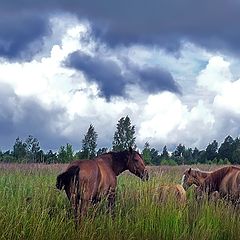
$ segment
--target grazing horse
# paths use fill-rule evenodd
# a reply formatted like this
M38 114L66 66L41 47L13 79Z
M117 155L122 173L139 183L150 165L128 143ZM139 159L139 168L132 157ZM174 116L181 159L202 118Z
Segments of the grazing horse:
M182 185L185 190L186 190L193 184L197 186L197 187L201 185L204 181L212 172L201 171L197 169L194 169L190 168L184 172L182 179Z
M101 197L106 197L108 201L108 208L110 211L113 209L115 201L115 191L117 183L117 176L124 171L128 170L143 180L148 180L148 171L147 171L143 160L140 154L129 147L129 151L113 152L106 153L99 156L92 160L81 160L73 161L62 174L58 175L57 180L56 187L61 190L63 187L72 206L74 213L75 221L77 224L81 217L85 215L90 202L95 203L100 201Z
M214 193L217 192L219 193L219 197L224 198L228 200L230 200L234 203L239 203L240 191L240 168L238 167L232 166L228 166L219 169L210 173L208 177L206 177L202 184L198 187L198 194L200 194L200 196L204 193L205 193L209 196Z
M186 192L182 185L178 184L171 184L167 185L161 185L161 186L157 188L157 192L155 195L158 200L162 203L166 203L170 200L173 200L176 204L180 206L184 206L186 203L187 198L186 197Z

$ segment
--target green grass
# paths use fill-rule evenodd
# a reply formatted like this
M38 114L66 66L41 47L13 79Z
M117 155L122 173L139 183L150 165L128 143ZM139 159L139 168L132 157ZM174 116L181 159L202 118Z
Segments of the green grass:
M104 204L98 206L90 209L88 215L76 231L74 222L69 212L69 203L64 192L61 192L55 189L55 185L56 177L60 170L63 166L58 169L49 167L49 168L30 169L26 168L18 170L18 165L13 169L9 169L5 168L0 170L0 239L96 239L202 239L239 239L240 221L240 211L220 200L217 204L205 201L201 204L197 204L190 189L188 193L188 201L186 207L179 207L171 199L165 204L158 202L153 198L156 193L156 188L161 184L174 182L179 184L183 170L181 167L171 167L153 168L151 181L143 182L136 177L127 173L120 176L118 180L117 199L115 213L115 217L111 218L105 211Z

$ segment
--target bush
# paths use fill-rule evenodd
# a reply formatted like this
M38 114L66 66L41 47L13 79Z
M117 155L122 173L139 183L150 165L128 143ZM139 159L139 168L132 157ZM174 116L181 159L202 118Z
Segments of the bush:
M172 159L163 159L160 164L163 165L175 166L178 164Z

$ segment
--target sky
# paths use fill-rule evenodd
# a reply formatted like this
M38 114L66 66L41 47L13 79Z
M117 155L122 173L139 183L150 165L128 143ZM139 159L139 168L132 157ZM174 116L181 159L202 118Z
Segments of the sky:
M180 143L192 148L197 147L202 149L215 139L221 143L227 135L237 138L240 134L240 34L239 28L240 16L240 0L204 0L200 1L184 0L148 0L117 1L67 0L17 0L1 0L0 7L0 149L10 149L18 136L24 141L31 134L39 140L42 148L57 150L62 144L71 143L76 151L81 148L81 142L91 123L98 134L98 148L111 146L116 125L119 119L128 115L136 129L136 143L139 149L143 148L145 142L149 142L151 146L161 150L164 145L171 151Z

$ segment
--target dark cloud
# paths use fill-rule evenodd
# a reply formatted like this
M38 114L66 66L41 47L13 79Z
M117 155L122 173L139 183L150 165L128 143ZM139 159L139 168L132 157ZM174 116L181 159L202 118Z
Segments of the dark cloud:
M79 17L87 16L96 30L96 35L102 37L105 41L111 45L122 44L131 44L138 43L155 44L166 48L173 51L179 47L181 41L188 40L212 49L221 49L228 48L232 50L239 49L240 33L238 30L238 24L240 20L240 2L236 0L227 1L223 0L215 0L209 1L205 0L196 2L191 0L180 1L172 0L167 1L161 0L151 0L147 2L143 0L124 1L101 1L97 3L94 1L82 1L80 10L76 12Z
M48 23L48 19L43 13L41 14L33 12L14 12L7 12L1 13L0 24L0 55L11 60L31 60L34 55L41 50L41 43L44 36L49 35L50 31Z
M61 144L64 144L68 141L60 134L62 130L51 128L57 123L61 122L61 118L63 118L65 111L63 108L57 107L50 110L47 110L40 105L35 99L29 98L19 98L14 92L12 88L8 85L4 84L0 84L0 148L5 149L9 148L9 146L13 146L15 140L18 136L24 140L28 135L32 135L38 138L41 144L41 147L45 149L58 149Z
M141 81L139 82L143 89L148 92L151 93L155 93L163 91L168 91L181 94L180 93L180 88L173 78L171 74L168 72L158 68L149 67L144 69L140 69L138 73Z
M181 1L171 0L167 1L161 0L150 0L147 2L143 0L121 1L113 1L109 0L101 1L85 0L73 1L63 0L35 1L25 0L13 1L3 0L0 4L0 12L1 16L0 25L0 54L12 57L17 56L25 50L28 44L46 34L46 13L51 14L56 14L60 12L68 12L76 15L81 19L87 19L92 23L93 29L93 33L111 46L115 46L119 44L132 44L136 43L157 45L170 50L177 50L182 41L188 40L212 49L227 49L233 52L240 50L240 31L238 31L240 19L240 2L237 0L211 0L195 1L189 0ZM27 19L23 15L28 15Z
M66 65L81 71L85 74L88 80L96 82L99 86L101 90L104 97L109 100L111 96L124 96L124 89L127 82L126 81L122 73L120 68L117 63L112 60L104 58L101 58L97 56L93 57L87 55L80 51L78 51L71 54L68 58Z
M151 93L155 93L163 91L169 91L177 93L180 93L179 87L169 72L163 70L156 67L155 68L146 66L140 68L131 64L125 64L126 69L124 72L121 68L114 60L111 60L104 57L96 56L92 57L80 51L77 51L71 54L70 54L66 62L66 66L74 68L83 72L88 80L96 82L100 88L103 96L109 100L111 96L125 96L125 88L127 84L137 84L145 91ZM123 61L120 65L124 65Z

